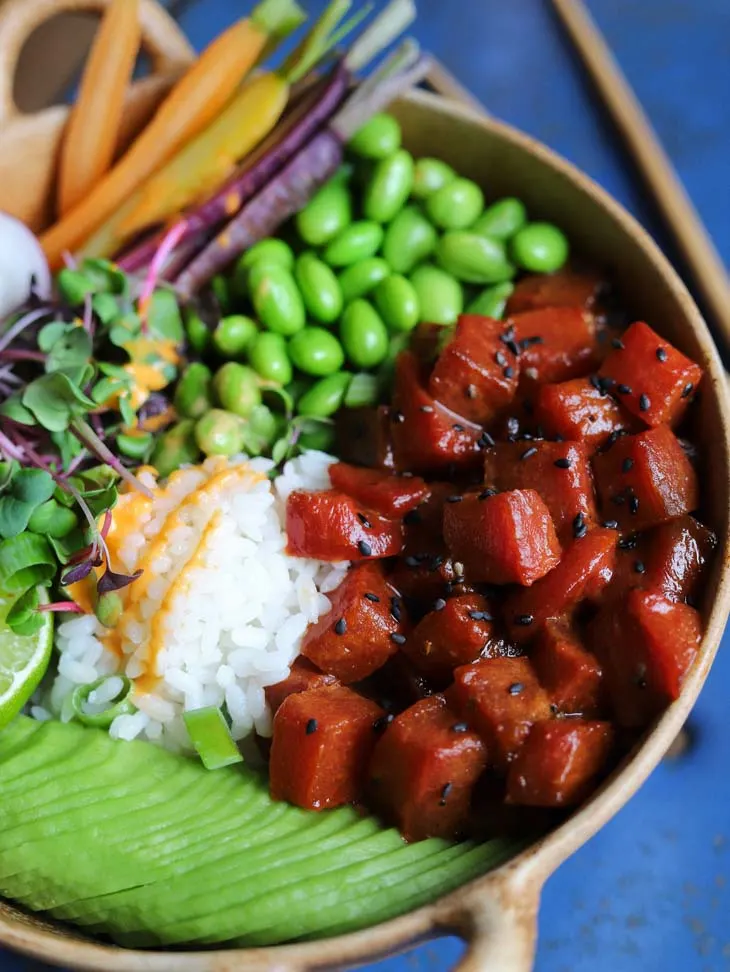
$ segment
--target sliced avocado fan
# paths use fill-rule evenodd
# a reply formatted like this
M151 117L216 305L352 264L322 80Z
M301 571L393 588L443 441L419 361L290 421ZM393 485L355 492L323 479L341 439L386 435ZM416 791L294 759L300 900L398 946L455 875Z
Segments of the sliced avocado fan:
M407 845L396 831L346 808L320 813L308 812L270 799L265 778L241 765L209 773L202 765L142 742L116 742L101 730L54 722L38 723L20 716L0 736L0 895L36 911L42 911L132 948L198 944L267 945L352 931L412 910L510 858L523 844L513 840L452 844L434 839Z

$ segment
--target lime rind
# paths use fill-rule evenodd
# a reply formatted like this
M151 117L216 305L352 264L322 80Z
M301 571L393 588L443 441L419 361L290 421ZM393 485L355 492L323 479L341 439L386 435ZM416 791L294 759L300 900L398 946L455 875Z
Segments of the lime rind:
M22 709L38 686L48 667L52 653L54 621L52 612L44 613L42 626L31 635L20 635L11 630L6 623L6 618L18 596L0 598L0 729L4 728ZM47 603L47 595L45 589L39 592L40 603Z

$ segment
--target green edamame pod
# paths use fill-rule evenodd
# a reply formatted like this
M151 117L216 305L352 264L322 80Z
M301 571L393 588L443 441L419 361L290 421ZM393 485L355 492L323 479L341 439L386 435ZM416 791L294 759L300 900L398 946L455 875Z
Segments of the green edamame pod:
M251 456L261 455L273 442L279 433L279 423L277 418L271 410L264 404L257 404L243 424L243 448Z
M178 382L174 397L174 405L178 415L184 418L200 418L212 405L212 400L210 388L212 376L209 368L199 362L193 362L185 369Z
M294 265L294 254L292 248L282 239L269 237L261 240L255 244L240 257L236 265L236 270L249 271L255 264L275 264L291 271Z
M542 273L551 273L560 269L567 260L569 252L569 243L562 231L552 224L544 222L529 223L517 232L511 242L511 254L518 266L531 272Z
M508 240L527 223L527 214L526 209L522 201L514 197L505 197L486 208L471 227L471 232L496 239L503 240Z
M220 456L229 457L242 451L244 443L244 429L242 420L237 416L220 409L212 409L195 423L195 441L202 452L208 456Z
M298 405L298 411L300 415L325 418L331 416L340 408L352 378L350 372L338 372L316 382L300 399Z
M375 305L387 327L390 331L405 332L412 330L419 321L419 303L416 291L412 284L405 276L394 274L380 283L375 291Z
M354 375L346 393L343 404L348 408L355 408L376 405L379 399L379 379L374 373L361 372Z
M327 246L323 254L324 260L333 267L345 267L373 256L379 248L383 239L383 229L378 223L368 220L360 220L352 223L340 232Z
M348 303L358 298L367 296L376 286L390 274L391 268L384 259L377 257L370 257L348 267L341 272L338 278L344 301Z
M255 406L261 404L262 400L259 378L253 369L244 365L233 362L228 362L217 371L212 384L217 399L223 409L240 417L247 417Z
M158 441L151 457L151 463L156 469L161 478L165 478L184 464L197 462L201 452L194 437L195 421L191 419L186 419L169 428Z
M211 332L207 325L202 319L197 312L188 309L185 319L185 327L189 344L193 350L200 354L204 353L207 349L211 340Z
M457 175L453 168L439 159L424 157L416 161L412 191L412 197L419 199L425 199L433 193L456 179Z
M436 253L438 262L445 270L464 282L480 284L495 284L511 278L515 275L516 269L508 260L504 244L499 240L464 231L451 231L445 233L438 242Z
M140 460L144 459L154 442L154 436L150 433L122 434L117 435L116 442L117 447L121 453L129 458Z
M463 290L458 281L443 270L430 264L419 266L411 275L410 280L418 297L421 321L447 325L455 323L463 308Z
M292 379L293 371L287 349L286 342L280 334L269 332L260 333L249 352L248 359L251 366L262 379L288 386Z
M262 324L273 332L290 337L305 326L306 314L303 300L292 274L279 265L269 265L253 266L249 276L249 291L257 315Z
M413 268L431 255L437 243L437 234L435 229L417 206L412 205L406 207L398 213L386 229L382 247L382 255L394 272L404 274L410 273Z
M385 113L380 113L375 115L358 130L348 143L348 149L356 155L373 160L380 160L386 158L394 153L400 148L402 135L400 125L393 116Z
M322 246L339 234L352 220L352 204L350 192L346 179L342 174L338 173L316 193L305 207L297 215L295 219L296 228L302 239L310 246Z
M343 304L343 296L339 281L330 267L311 252L305 252L296 260L295 277L307 310L312 317L324 323L332 323L341 315Z
M358 368L368 369L378 366L386 356L388 348L388 334L385 324L373 306L365 299L357 299L346 308L340 323L340 337L348 359Z
M410 193L414 176L414 162L410 153L402 149L376 164L365 188L363 203L363 212L366 218L381 223L389 223L402 208Z
M237 314L222 318L213 332L212 339L213 347L220 356L228 358L235 358L242 357L255 339L259 331L255 321L248 316Z
M306 374L317 377L324 377L340 370L344 362L345 356L341 344L331 332L321 327L307 327L292 338L288 348L290 357L295 367Z
M463 229L471 225L483 210L483 192L477 184L470 180L462 178L458 178L429 195L425 203L426 213L433 223L444 230Z
M504 282L488 288L474 298L468 305L466 309L466 314L475 314L489 317L498 320L502 320L507 302L514 290L514 285L510 282Z

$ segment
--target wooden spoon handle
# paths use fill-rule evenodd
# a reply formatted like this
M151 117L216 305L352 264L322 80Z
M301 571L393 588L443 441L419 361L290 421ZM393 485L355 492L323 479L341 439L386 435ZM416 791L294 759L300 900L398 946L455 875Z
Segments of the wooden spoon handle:
M0 124L20 114L13 97L14 80L19 57L24 45L36 29L45 22L62 13L79 12L103 13L110 0L3 0L0 10ZM173 73L181 64L189 63L192 51L189 43L172 18L155 0L141 0L140 9L142 28L143 47L152 59L153 72L157 74Z

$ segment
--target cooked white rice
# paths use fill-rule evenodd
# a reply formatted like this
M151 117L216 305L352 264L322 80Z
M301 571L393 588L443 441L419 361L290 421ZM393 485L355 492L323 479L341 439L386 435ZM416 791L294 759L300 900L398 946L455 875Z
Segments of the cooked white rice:
M284 679L297 655L306 626L331 607L326 594L340 583L348 566L286 556L285 499L294 488L320 489L330 487L328 467L335 460L323 453L309 452L289 462L273 484L266 476L272 465L268 460L212 461L174 473L165 487L158 487L150 473L142 473L155 495L120 536L117 516L110 533L120 558L114 569L130 573L142 567L144 574L123 592L126 606L113 636L90 614L64 621L57 629L58 674L30 711L37 718L71 719L70 697L75 688L115 674L126 674L135 684L132 700L138 711L115 718L109 730L112 737L128 740L140 737L177 751L191 749L182 713L202 706L226 706L237 741L255 731L270 736L272 724L263 689ZM88 697L92 710L100 711L121 690L121 679L110 679Z

